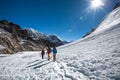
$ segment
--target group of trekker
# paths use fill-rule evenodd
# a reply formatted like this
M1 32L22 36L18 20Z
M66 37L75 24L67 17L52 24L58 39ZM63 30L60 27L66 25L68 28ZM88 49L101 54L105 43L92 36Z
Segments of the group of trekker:
M56 59L56 55L57 51L56 47L52 47L54 48L52 50L49 46L48 48L47 46L46 51L48 58L49 61L50 59L50 53L53 53L53 60L55 63ZM45 51L43 48L41 52L42 59L44 59Z

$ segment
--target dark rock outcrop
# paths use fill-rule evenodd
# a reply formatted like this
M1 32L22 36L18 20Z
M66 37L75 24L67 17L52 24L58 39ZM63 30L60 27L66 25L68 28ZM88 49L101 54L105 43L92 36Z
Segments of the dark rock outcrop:
M0 49L0 53L12 54L20 51L36 51L41 50L41 48L45 47L45 45L41 45L36 43L36 42L28 40L25 40L20 37L16 35L16 36L11 33L8 32L3 30L4 29L1 29L0 30L1 34L0 35L0 45L5 48ZM1 33L1 30L3 31Z
M37 51L43 49L41 48L45 48L45 44L43 42L39 42L39 43L28 36L27 31L28 30L21 29L21 27L19 25L15 24L12 23L7 21L8 20L4 20L0 21L0 52L1 54L5 53L7 54L11 54L21 51Z

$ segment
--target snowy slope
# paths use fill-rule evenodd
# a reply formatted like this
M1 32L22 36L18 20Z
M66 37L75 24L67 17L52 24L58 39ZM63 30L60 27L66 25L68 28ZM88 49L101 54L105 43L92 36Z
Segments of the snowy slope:
M94 34L98 34L98 33L103 31L114 26L115 25L120 24L120 7L118 8L117 8L107 15L105 18L95 31L95 32L92 33Z
M67 63L68 66L73 67L78 71L89 77L89 79L94 80L120 80L120 39L120 25L118 25L114 27L110 29L109 28L106 32L96 35L97 36L92 36L88 37L85 39L72 43L68 45L62 46L60 49L59 53L63 53L61 57L63 56L64 57L63 59L65 63ZM65 57L64 53L68 54Z
M119 17L114 18L114 14L119 15L120 15L120 11L119 13L120 8L118 8L108 15L110 17L106 17L106 18L99 26L96 31L92 34L86 37L85 38L74 42L57 48L58 49L57 60L58 61L54 62L52 60L52 56L50 61L47 61L47 58L45 54L45 59L42 60L39 53L41 52L19 52L18 54L10 55L3 55L5 54L0 55L0 80L120 80L120 23L118 20ZM118 22L116 24L113 20L113 25L111 20L117 19ZM111 14L114 13L113 16ZM111 21L110 24L108 22ZM104 25L107 24L108 23L108 25Z

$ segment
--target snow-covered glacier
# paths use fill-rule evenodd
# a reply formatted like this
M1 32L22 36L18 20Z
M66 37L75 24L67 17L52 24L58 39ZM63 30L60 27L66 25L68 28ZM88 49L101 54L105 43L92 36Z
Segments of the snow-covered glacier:
M57 60L56 62L53 62L52 56L52 52L51 55L51 60L49 61L47 61L47 55L45 55L45 59L42 60L40 55L40 51L36 52L20 52L16 54L12 55L8 55L2 54L0 56L0 80L120 80L120 7L119 7L107 15L106 17L93 33L88 36L84 38L68 44L63 46L58 47Z

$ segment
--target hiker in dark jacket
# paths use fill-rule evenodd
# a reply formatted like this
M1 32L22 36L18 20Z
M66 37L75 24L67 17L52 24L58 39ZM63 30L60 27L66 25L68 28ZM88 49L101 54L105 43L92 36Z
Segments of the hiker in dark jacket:
M44 58L45 52L43 48L41 52L42 58L43 60Z
M56 61L56 57L57 51L56 47L53 47L53 61L55 62Z

